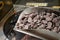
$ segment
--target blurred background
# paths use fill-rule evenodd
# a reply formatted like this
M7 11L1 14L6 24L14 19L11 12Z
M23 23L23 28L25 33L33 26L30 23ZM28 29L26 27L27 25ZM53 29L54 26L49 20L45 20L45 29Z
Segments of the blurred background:
M60 6L60 0L0 0L0 22L1 20L7 13L8 12L13 8L13 5L16 5L14 6L18 5L23 6L21 5L26 6L33 6L38 7L39 6L50 7L54 9L59 10Z

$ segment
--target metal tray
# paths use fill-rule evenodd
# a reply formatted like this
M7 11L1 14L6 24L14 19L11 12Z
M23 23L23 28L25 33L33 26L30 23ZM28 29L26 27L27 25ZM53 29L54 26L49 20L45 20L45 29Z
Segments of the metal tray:
M31 31L29 30L29 31L26 31L22 29L22 30L21 29L18 29L16 28L16 25L14 29L15 31L21 32L35 37L44 39L45 38L46 40L60 40L60 34L58 34L50 31L47 31L43 29L39 29L39 30L37 30L35 29L35 30L32 30ZM60 15L60 12L59 11L57 11L50 8L49 7L38 7L38 9L44 9L44 10L52 11L52 12L56 13L57 15ZM27 12L27 9L21 13L22 16L23 12ZM32 8L36 8L36 7L32 7ZM36 32L37 34L35 34ZM38 34L40 34L38 35ZM39 35L41 35L39 36ZM29 8L30 9L30 8ZM28 10L29 11L29 10ZM31 10L30 10L31 11ZM18 22L18 21L17 21Z

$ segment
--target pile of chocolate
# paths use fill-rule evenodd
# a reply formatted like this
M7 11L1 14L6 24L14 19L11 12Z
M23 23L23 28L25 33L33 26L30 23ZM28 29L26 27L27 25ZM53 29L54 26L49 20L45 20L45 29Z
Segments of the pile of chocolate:
M39 11L34 11L30 13L24 14L26 13L24 13L19 21L19 23L16 23L17 28L20 29L44 29L58 33L60 33L60 16L58 15L56 14L58 13L51 12L41 11L37 10Z

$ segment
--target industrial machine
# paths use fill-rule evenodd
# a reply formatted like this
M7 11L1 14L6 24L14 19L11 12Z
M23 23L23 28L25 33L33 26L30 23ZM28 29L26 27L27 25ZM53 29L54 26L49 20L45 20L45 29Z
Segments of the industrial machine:
M9 39L12 40L13 40L14 36L15 38L17 34L16 33L18 32L13 30L13 29L15 25L15 23L16 23L21 12L25 9L29 7L49 7L55 10L59 11L60 7L60 1L59 3L60 0L47 0L49 1L45 0L2 0L4 1L1 0L0 3L0 27L1 31L0 34L3 34L0 36L4 35L4 37ZM20 34L24 36L26 34ZM5 40L4 38L3 40ZM19 31L19 33L20 33L20 32ZM22 31L22 33L23 33L23 32Z

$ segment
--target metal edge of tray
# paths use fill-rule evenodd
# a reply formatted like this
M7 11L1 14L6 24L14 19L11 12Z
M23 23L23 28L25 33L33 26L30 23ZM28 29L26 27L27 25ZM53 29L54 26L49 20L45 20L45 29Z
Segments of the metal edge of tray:
M14 30L22 33L27 34L29 35L40 39L40 38L46 40L60 40L59 37L60 36L56 36L59 34L53 32L47 31L43 29L35 30L25 30L27 29L23 30L19 29L19 30L15 28L14 29ZM50 33L51 33L51 34L50 35ZM50 37L52 38L49 38Z
M40 37L34 34L23 30L19 30L15 28L14 29L14 30L25 34L35 37L41 39L48 40L42 37Z

